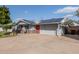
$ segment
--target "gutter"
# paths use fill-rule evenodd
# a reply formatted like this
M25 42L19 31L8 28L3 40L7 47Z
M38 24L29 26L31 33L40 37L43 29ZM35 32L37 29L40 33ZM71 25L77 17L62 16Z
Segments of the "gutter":
M51 23L39 23L40 25L51 24L61 24L61 22L55 22Z

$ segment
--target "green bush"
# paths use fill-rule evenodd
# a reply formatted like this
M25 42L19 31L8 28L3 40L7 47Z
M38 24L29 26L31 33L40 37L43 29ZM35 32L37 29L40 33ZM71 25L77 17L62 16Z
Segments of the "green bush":
M7 30L12 28L12 25L6 24L2 26L5 32L7 32Z
M9 34L11 33L8 32L0 32L0 37L6 37L11 36Z
M0 32L0 37L4 36L4 32Z

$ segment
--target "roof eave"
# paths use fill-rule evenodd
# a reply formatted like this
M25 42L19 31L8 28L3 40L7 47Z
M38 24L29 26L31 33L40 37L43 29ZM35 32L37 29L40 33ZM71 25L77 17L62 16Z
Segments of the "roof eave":
M43 25L44 24L60 24L62 22L54 22L50 23L39 23Z

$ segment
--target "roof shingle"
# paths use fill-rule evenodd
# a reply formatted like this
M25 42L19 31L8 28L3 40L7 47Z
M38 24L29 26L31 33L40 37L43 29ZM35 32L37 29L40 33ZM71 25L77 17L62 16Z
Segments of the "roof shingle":
M51 19L46 20L42 20L41 19L40 24L45 24L43 23L48 24L55 23L59 23L65 18L53 18Z

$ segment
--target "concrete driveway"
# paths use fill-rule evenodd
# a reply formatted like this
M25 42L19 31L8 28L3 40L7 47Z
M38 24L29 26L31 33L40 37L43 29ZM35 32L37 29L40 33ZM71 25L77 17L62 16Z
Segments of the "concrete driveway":
M5 53L10 54L8 53L16 54L14 53L19 54L21 53L26 54L30 54L28 53L37 54L35 53L42 54L40 53L45 54L52 54L59 53L57 54L64 53L79 53L79 40L76 40L68 37L60 36L60 37L49 35L35 34L19 34L18 36L14 37L0 38L0 53Z

